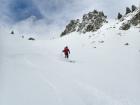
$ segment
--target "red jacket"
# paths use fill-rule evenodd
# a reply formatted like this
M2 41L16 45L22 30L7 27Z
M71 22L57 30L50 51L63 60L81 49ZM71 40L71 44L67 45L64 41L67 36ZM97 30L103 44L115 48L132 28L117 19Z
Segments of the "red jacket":
M70 51L66 46L63 51L65 54L70 54Z

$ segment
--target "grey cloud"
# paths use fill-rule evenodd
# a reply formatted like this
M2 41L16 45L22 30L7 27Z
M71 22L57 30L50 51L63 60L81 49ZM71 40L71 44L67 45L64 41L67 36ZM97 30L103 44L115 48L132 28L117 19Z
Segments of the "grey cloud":
M56 19L60 21L63 19L64 20L68 20L72 18L80 17L83 13L90 11L92 11L94 9L103 10L109 17L113 17L114 18L117 14L117 12L122 11L124 11L125 7L133 4L138 5L139 1L139 0L132 1L132 0L98 0L29 0L28 2L30 1L34 3L37 8L39 9L39 11L46 19L55 21ZM3 17L3 19L7 19L10 14L10 10L8 10L8 7L9 3L13 2L15 0L1 0L0 6L1 8L0 15L1 21ZM24 0L26 1L28 0Z

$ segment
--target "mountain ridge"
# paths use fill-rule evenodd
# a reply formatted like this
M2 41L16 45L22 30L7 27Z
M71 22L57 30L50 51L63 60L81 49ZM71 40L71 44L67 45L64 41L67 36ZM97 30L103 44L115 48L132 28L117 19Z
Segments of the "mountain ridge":
M93 11L83 15L82 19L71 20L68 25L67 24L65 30L61 33L61 37L73 32L85 33L90 32L95 32L100 29L103 25L104 24L108 24L107 18L108 17L104 15L103 11L99 11L95 10ZM115 21L119 21L116 23L120 25L118 25L120 30L127 30L133 26L138 26L140 23L140 9L137 7L133 5L132 6L132 10L130 10L127 6L126 9L126 13L123 15L122 16L119 12L118 15L118 19Z

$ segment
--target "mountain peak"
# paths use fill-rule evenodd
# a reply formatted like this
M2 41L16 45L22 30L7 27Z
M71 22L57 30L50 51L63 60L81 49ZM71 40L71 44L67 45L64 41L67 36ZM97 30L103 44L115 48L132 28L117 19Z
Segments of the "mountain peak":
M65 30L61 33L61 36L63 36L72 32L81 32L79 33L93 32L101 28L103 24L104 23L108 21L106 21L107 15L106 17L102 11L93 10L95 11L93 11L83 15L82 19L80 20L81 19L71 20L70 23L66 26Z

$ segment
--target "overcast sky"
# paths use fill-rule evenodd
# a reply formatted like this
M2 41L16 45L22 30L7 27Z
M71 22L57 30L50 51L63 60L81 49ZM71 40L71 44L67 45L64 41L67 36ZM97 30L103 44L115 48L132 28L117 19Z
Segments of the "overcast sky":
M47 23L46 24L50 25L50 24L63 26L64 24L68 23L69 20L79 18L85 13L87 13L96 9L100 11L104 11L105 14L110 18L114 18L116 17L118 12L124 13L126 5L127 6L131 7L132 4L138 6L140 2L140 0L0 0L0 22L3 22L15 24L16 23L24 20L32 16L35 16L37 20L43 20Z

